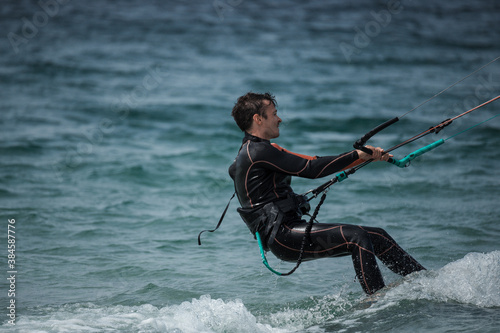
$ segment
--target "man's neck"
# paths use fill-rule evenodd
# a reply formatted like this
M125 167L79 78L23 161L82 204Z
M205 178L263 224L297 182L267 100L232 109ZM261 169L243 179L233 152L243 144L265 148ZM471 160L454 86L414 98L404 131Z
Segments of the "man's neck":
M247 133L253 136L261 139L266 141L270 141L271 140L264 135L258 131L247 131Z
M265 139L259 136L249 132L245 132L245 138L249 138L254 140L258 139L258 141L269 141L271 140Z

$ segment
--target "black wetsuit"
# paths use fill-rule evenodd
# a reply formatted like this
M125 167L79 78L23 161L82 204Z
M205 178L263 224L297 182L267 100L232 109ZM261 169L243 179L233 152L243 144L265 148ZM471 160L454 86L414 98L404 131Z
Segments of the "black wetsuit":
M313 157L293 153L262 139L246 133L238 155L229 169L241 207L237 210L253 234L258 230L263 240L265 249L270 251L279 258L286 261L297 261L307 222L301 218L300 207L300 197L295 194L290 185L292 176L311 178L323 177L351 167L361 162L355 150L337 156ZM383 229L345 224L336 224L314 223L310 234L311 244L305 246L303 260L351 255L358 280L366 293L370 294L384 287L384 282L376 261L376 256L394 272L403 275L425 269L421 265L401 248Z

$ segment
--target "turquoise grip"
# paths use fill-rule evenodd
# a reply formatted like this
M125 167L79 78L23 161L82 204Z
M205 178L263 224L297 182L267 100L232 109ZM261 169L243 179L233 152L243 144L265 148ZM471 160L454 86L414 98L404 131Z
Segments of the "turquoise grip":
M389 159L388 162L402 168L406 167L409 165L410 161L423 154L443 144L445 141L443 138L432 143L417 150L403 158L399 160L392 158Z

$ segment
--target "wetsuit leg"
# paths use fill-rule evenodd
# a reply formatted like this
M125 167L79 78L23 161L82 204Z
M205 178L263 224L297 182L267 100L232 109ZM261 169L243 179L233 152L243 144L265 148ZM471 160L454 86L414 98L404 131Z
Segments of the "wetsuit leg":
M397 273L404 275L424 268L403 250L397 244L383 229L344 224L331 224L315 223L311 231L311 243L306 245L303 257L303 261L321 258L351 255L357 277L364 291L370 295L385 286L376 258L378 255L383 263ZM297 261L307 222L297 220L284 222L270 245L270 250L279 258L286 261Z
M426 269L396 243L396 242L383 228L361 227L368 232L373 243L376 256L390 269L395 273L404 276L416 271L424 270Z

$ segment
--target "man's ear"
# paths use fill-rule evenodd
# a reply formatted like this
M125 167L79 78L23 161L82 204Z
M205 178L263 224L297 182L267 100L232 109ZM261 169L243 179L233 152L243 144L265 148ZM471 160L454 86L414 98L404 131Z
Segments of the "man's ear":
M260 124L262 119L261 120L261 116L258 114L254 114L253 117L253 119L256 124Z

